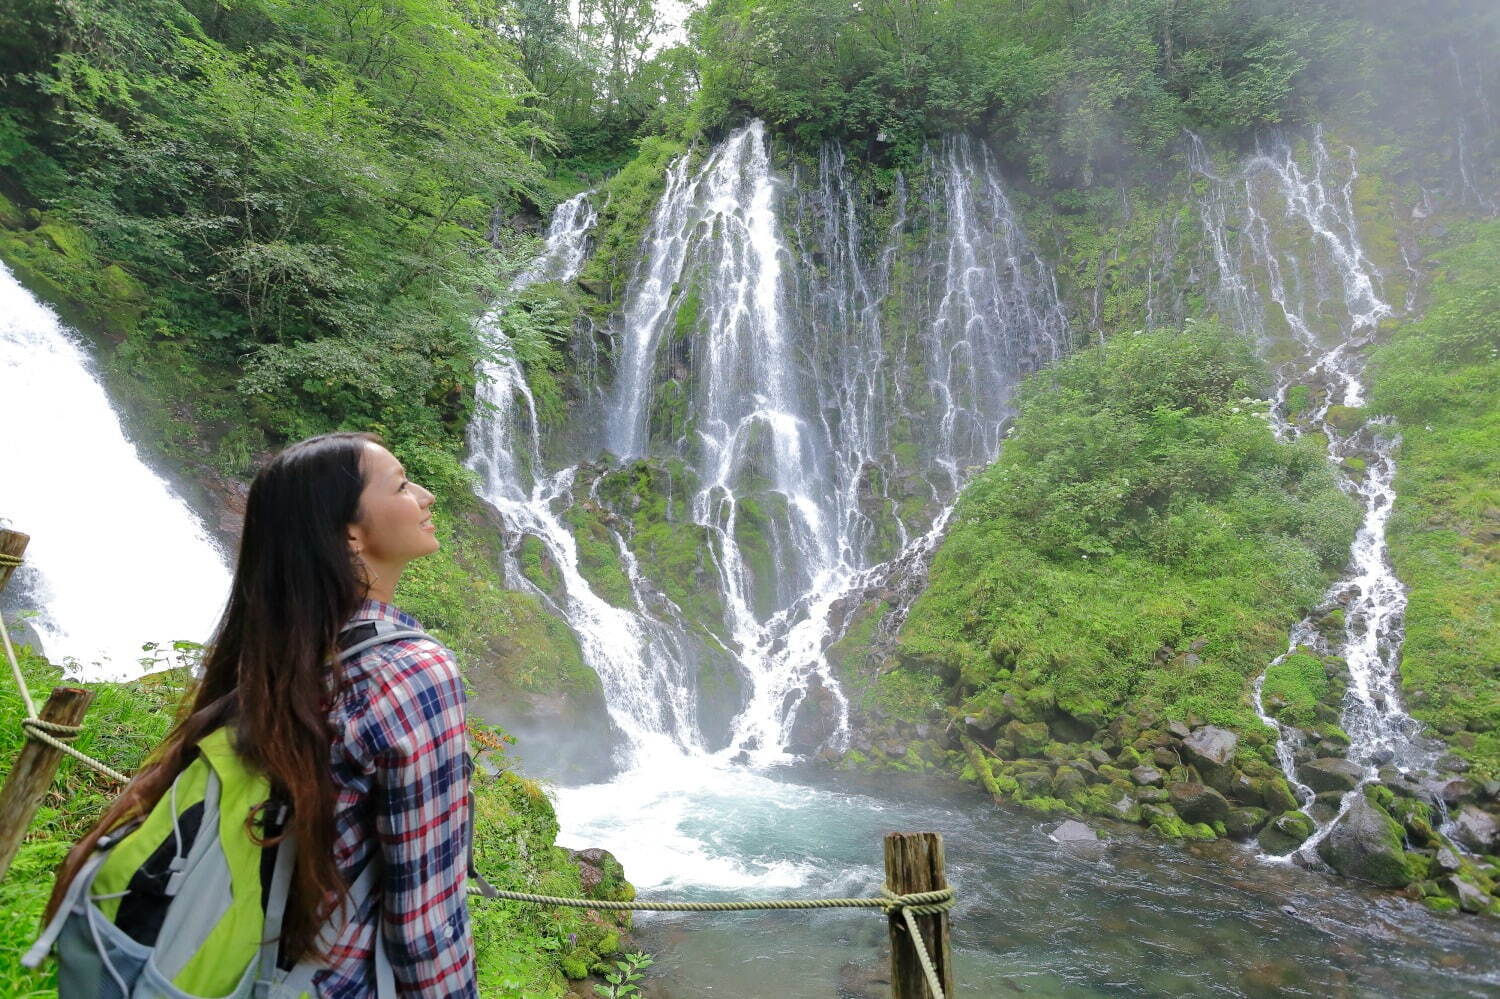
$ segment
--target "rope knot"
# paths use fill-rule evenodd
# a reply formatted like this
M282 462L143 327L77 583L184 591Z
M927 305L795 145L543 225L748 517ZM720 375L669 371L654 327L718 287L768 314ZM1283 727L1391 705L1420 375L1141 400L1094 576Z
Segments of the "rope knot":
M880 894L884 903L882 907L888 916L909 912L913 915L933 915L949 911L953 907L954 893L951 887L923 892L900 894L893 892L888 885L881 885Z
M23 729L31 734L38 732L50 735L61 741L71 741L82 732L82 727L77 725L67 725L44 720L39 718L24 718L21 723Z

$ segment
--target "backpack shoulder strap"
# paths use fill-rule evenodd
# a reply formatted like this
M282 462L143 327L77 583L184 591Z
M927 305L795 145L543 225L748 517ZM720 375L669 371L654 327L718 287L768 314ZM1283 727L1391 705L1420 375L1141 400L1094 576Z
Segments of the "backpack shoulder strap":
M404 628L395 622L379 620L357 622L340 632L337 657L342 662L370 648L402 639L424 639L437 643L436 639L421 630Z

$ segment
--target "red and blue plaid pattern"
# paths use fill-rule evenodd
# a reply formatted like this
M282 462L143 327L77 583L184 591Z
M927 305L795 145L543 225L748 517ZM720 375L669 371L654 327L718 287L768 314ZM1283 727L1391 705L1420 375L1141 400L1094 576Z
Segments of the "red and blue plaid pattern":
M386 944L400 993L425 997L477 997L466 896L469 808L464 687L453 653L433 641L399 639L360 652L343 664L350 686L329 714L333 729L332 770L338 791L336 857L347 882L352 883L379 849L384 863L383 885L346 928L329 953L331 967L316 980L322 999L363 999L374 995L373 935L383 914ZM367 600L349 622L390 620L403 628L421 630L416 619L385 603Z

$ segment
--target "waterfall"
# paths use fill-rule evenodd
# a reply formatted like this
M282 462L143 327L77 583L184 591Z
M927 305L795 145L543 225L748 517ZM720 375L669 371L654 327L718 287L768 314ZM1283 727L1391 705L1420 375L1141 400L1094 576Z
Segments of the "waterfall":
M174 641L206 642L227 597L229 579L223 555L209 537L202 522L159 476L148 468L128 440L78 336L0 265L0 427L6 427L5 469L0 470L0 523L32 535L26 563L12 579L15 606L36 611L25 619L45 655L85 679L126 678L184 661Z
M679 461L690 483L680 516L703 529L722 601L723 621L711 622L744 679L745 699L721 756L767 763L785 758L803 702L816 695L837 721L812 742L838 744L845 734L847 706L822 652L833 639L828 613L837 599L877 582L893 562L909 563L931 550L968 470L996 457L1016 382L1066 349L1069 330L1049 271L1028 246L988 147L961 135L930 148L915 192L898 173L881 219L836 145L823 148L816 165L777 170L764 126L758 120L734 132L697 162L688 154L671 163L610 333L618 351L597 437L617 458ZM552 602L578 633L587 660L601 676L612 717L639 747L665 737L691 752L721 741L696 730L693 691L705 647L676 607L643 578L624 534L612 536L633 589L631 608L601 600L578 571L576 543L558 512L580 499L578 468L543 475L533 402L519 366L488 324L496 356L481 389L487 415L471 430L472 464L486 478L481 492L501 510L514 534L537 536L562 574L564 596ZM571 201L554 216L543 260L569 261L554 272L565 280L577 274L583 212Z
M1394 500L1395 450L1400 441L1382 419L1367 419L1352 409L1364 404L1364 355L1380 320L1394 313L1381 294L1381 275L1361 247L1351 191L1358 174L1352 148L1340 163L1331 155L1319 130L1309 139L1308 166L1302 165L1285 139L1249 158L1232 177L1219 176L1194 136L1190 166L1209 182L1199 208L1208 242L1219 269L1219 313L1269 347L1290 340L1295 357L1277 366L1273 426L1279 437L1294 437L1308 431L1322 433L1343 489L1359 501L1364 511L1345 572L1329 589L1322 605L1292 629L1288 649L1272 666L1303 647L1344 658L1350 671L1340 724L1351 739L1346 758L1365 768L1360 786L1379 778L1379 768L1389 762L1405 772L1431 767L1435 753L1419 736L1421 726L1401 707L1399 667L1405 594L1390 562L1385 535ZM1256 706L1263 720L1278 731L1277 758L1306 806L1314 793L1297 779L1301 733L1269 716L1259 698L1264 675L1255 684ZM1354 790L1296 853L1306 858L1361 791ZM1345 611L1342 632L1330 639L1319 630L1319 621L1337 607ZM1306 395L1309 405L1299 413L1291 398L1295 389Z

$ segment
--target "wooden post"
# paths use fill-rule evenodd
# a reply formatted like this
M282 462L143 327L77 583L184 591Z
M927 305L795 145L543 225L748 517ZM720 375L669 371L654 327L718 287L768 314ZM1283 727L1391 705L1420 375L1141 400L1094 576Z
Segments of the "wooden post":
M938 890L948 887L944 870L944 853L941 835L937 833L889 833L884 840L886 882L892 892L903 894ZM889 918L889 932L891 944L891 978L893 999L934 999L904 917L893 913ZM948 913L914 917L925 943L945 995L951 997L954 993Z
M4 878L38 808L52 783L63 754L53 747L28 738L17 758L15 765L0 792L0 881ZM65 725L79 725L94 695L92 691L71 687L59 687L53 689L39 715L42 720Z
M29 536L23 533L4 529L0 529L0 555L8 555L18 559L22 558L30 540ZM8 564L0 564L0 591L3 591L16 566ZM0 559L0 563L5 563L9 561Z

